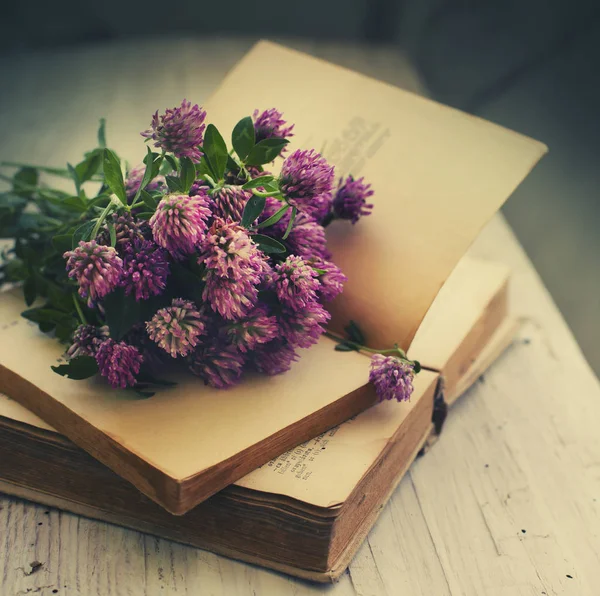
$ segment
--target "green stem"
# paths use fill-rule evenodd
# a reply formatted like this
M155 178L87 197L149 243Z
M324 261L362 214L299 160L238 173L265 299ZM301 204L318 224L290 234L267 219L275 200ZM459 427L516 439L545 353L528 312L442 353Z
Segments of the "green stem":
M255 189L252 190L252 191L254 195L261 197L267 198L269 197L273 197L281 194L281 191L279 190L268 192L262 192Z
M65 169L48 167L44 166L34 165L17 162L5 161L0 162L0 166L4 167L27 168L31 168L39 171L45 173L68 179L71 179L71 174Z
M385 355L395 355L406 361L411 362L407 357L405 352L397 346L389 349L376 349L368 347L343 337L330 331L327 331L323 334L339 343L343 343L353 347L361 351L365 351L371 353L375 353Z
M46 187L41 185L37 186L25 183L0 173L0 180L3 180L17 186L19 191L20 190L31 192L37 192L41 190L45 192L51 193L58 196L58 198L71 196L69 194L64 192L52 189Z
M87 325L88 324L86 319L84 315L78 300L75 294L72 294L72 297L74 305L80 319L80 320L83 325Z
M99 231L102 224L106 218L109 213L112 206L112 200L104 209L100 215L92 231L91 238L93 240L95 239Z
M258 229L270 226L276 223L280 220L290 207L290 204L286 204L273 215L266 220L257 225L256 228Z

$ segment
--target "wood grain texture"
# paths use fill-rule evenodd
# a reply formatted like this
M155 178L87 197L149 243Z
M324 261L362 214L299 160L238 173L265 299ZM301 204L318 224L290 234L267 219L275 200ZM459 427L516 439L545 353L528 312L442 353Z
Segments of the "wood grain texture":
M0 595L28 594L81 596L146 595L301 596L325 592L338 596L423 595L444 596L597 595L600 582L600 433L600 387L556 307L502 217L495 218L472 248L473 254L507 263L515 271L510 288L513 310L525 319L519 340L452 411L440 440L426 457L418 461L401 484L348 570L334 588L315 586L181 545L0 496ZM50 164L76 159L95 137L94 119L120 111L127 116L119 123L118 134L132 136L147 125L148 112L156 106L175 105L183 91L203 89L208 93L249 46L248 42L182 40L165 42L129 42L77 52L19 56L0 61L9 85L3 91L0 107L0 128L4 134L0 158L27 159ZM313 46L307 43L299 48L414 90L418 83L402 57L386 51L364 52L333 45ZM161 56L153 70L146 65Z

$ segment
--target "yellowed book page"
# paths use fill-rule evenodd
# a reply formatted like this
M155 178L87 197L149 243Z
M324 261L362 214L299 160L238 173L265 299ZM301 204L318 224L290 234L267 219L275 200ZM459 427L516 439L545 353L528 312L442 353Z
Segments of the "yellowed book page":
M510 269L502 264L480 260L465 256L459 263L441 289L424 318L411 345L408 355L413 359L417 359L425 366L439 371L444 369L448 362L455 353L458 345L476 325L485 309L498 293L501 287L508 282Z
M0 364L28 381L89 423L164 474L174 479L181 480L225 460L365 385L368 380L369 359L361 354L336 352L332 341L324 338L312 349L302 351L302 357L288 373L272 377L261 375L250 376L241 384L226 391L207 387L196 377L189 375L179 377L177 387L159 392L151 399L141 399L128 392L113 390L102 381L73 381L55 374L49 367L60 360L64 348L55 340L39 332L37 326L20 317L23 306L21 295L11 292L0 295ZM73 427L68 434L77 435L78 429Z
M270 493L281 494L321 507L331 507L343 503L354 489L362 477L377 459L392 437L421 399L432 399L431 389L438 377L437 373L424 371L415 378L415 389L411 402L385 402L377 404L354 418L278 457L236 482L238 486Z
M349 231L348 221L331 225L328 235L334 260L350 278L343 294L331 304L336 327L350 319L358 320L367 333L371 345L387 346L396 342L407 349L425 313L447 277L488 219L496 212L546 151L544 144L475 117L358 74L268 42L261 42L236 66L205 106L209 117L225 135L241 117L252 114L253 110L277 107L295 127L290 152L297 148L321 149L340 174L363 176L373 184L375 210ZM260 73L270 73L266 80Z
M235 483L239 486L295 498L319 506L326 506L343 501L366 471L378 457L390 438L436 377L432 372L424 371L416 377L413 398L410 404L383 403L345 423L283 454ZM491 301L507 278L507 267L496 263L465 257L449 278L426 317L413 344L413 348L422 350L421 359L431 367L437 362L443 374L443 367L455 354L480 317L487 303ZM48 425L22 406L0 394L0 416L48 429ZM482 372L491 362L489 355L483 364L478 360L469 370L471 377ZM495 347L498 341L495 335L489 343ZM495 354L499 351L484 349L486 353ZM503 332L500 340L505 342L507 333ZM426 361L425 354L431 354L432 361ZM461 391L467 387L462 383Z

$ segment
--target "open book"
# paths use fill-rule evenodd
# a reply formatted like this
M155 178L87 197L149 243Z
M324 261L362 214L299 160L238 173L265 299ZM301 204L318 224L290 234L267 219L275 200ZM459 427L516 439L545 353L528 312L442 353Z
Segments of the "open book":
M269 43L260 43L239 63L205 107L211 120L223 131L256 108L278 107L296 127L294 141L321 149L341 174L365 175L376 191L374 213L352 229L332 225L329 234L334 259L349 278L344 294L332 304L334 325L340 327L351 318L361 323L370 345L387 347L396 342L407 349L436 294L483 225L513 191L547 149L541 144L505 129L390 86ZM334 352L334 343L325 338L305 353L289 373L274 378L250 377L243 384L225 392L204 387L196 378L182 377L175 389L162 391L149 400L139 400L91 381L73 381L56 376L49 368L61 355L61 347L17 317L22 305L14 295L0 299L0 388L173 514L181 514L278 455L348 419L372 405L376 398L367 383L369 358L361 354ZM274 73L256 84L256 72ZM419 355L427 365L427 354Z
M0 397L0 491L98 519L131 527L313 580L330 581L342 574L392 492L432 432L432 409L441 405L439 374L425 369L417 378L411 403L382 403L274 459L182 516L172 516L16 402ZM446 283L419 330L413 345L433 352L446 382L444 392L448 404L452 404L512 340L514 325L507 316L507 270L497 264L464 260Z

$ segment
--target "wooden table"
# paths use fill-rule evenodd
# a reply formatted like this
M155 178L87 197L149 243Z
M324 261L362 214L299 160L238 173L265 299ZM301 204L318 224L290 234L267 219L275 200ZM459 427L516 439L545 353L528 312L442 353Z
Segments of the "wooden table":
M474 254L509 263L515 271L512 287L513 309L526 320L520 339L454 408L441 439L427 456L415 462L347 571L336 586L317 586L171 542L20 501L0 496L0 595L24 594L86 596L182 594L235 596L300 595L328 592L337 596L422 595L443 596L600 594L600 388L565 322L501 215L492 221L473 248ZM125 155L141 148L136 134L147 126L152 110L177 104L183 96L200 103L251 43L244 41L165 40L117 43L89 49L10 57L0 61L4 87L0 104L0 127L3 137L0 157L60 165L67 159L74 162L85 149L93 146L97 117L107 116L109 143ZM386 50L366 51L348 47L303 44L306 50L408 88L418 89L418 82L403 56Z

